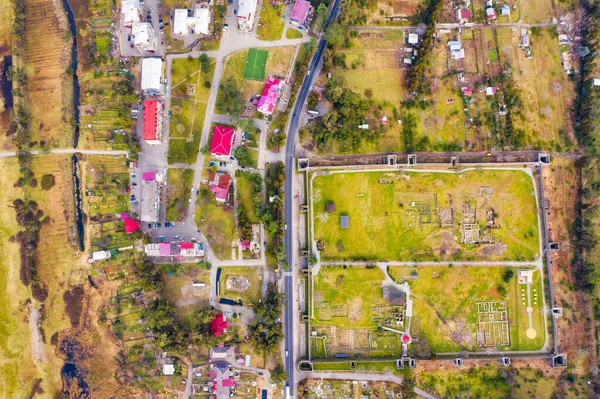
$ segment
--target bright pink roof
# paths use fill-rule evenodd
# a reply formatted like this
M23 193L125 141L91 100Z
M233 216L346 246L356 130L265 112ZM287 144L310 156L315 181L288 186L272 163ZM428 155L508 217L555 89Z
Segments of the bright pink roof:
M225 189L220 187L216 185L214 185L210 187L211 192L213 192L214 193L216 198L220 200L225 200L227 199L228 189Z
M209 377L213 377L213 378L217 376L217 372L213 371L209 372Z
M258 104L258 111L264 114L272 114L279 95L280 87L280 80L275 78L270 77L267 81L261 97Z
M124 221L129 219L130 217L131 216L127 213L121 213L119 217L120 217L120 220Z
M290 20L297 22L300 24L304 24L307 16L311 8L310 2L305 0L297 0L294 6L290 16Z
M251 248L251 241L241 240L241 245L243 250L247 250Z
M219 314L211 321L210 326L211 332L213 335L218 337L222 335L224 330L228 328L228 323L225 319L225 318L224 314Z
M168 242L163 242L159 243L159 252L161 256L167 256L171 255L171 244Z
M157 140L157 108L158 100L145 100L143 104L144 108L143 125L143 140Z
M222 379L222 386L225 387L233 387L235 386L235 382L233 378Z
M215 156L222 156L229 157L231 154L235 135L235 131L232 127L220 126L215 126L213 130L212 140L211 142L210 153Z
M146 181L152 181L156 179L156 172L143 172L142 175L142 179Z
M469 10L467 9L463 9L460 11L461 17L462 19L469 20L471 15Z
M189 242L181 242L180 247L182 249L192 249L193 247L193 243Z
M128 234L133 233L133 232L138 230L139 228L139 222L135 220L131 219L127 219L124 221L125 231Z
M407 334L402 335L402 338L401 338L403 342L408 343L410 340L410 336Z
M471 96L473 93L472 89L468 88L463 88L463 92L465 96Z

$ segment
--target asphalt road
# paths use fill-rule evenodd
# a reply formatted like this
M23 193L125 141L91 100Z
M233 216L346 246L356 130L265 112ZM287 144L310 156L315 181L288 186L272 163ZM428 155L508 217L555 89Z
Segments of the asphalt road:
M284 275L284 289L286 297L284 334L286 352L285 367L288 379L287 384L289 388L289 396L294 398L295 380L294 331L295 327L294 318L295 307L294 302L294 270L293 265L296 254L293 243L293 221L294 197L293 193L294 151L296 139L303 110L315 76L314 72L321 61L326 45L325 38L321 35L317 50L309 65L308 72L299 91L288 129L285 155L286 179L284 186L285 197L284 202L284 218L286 225L290 227L285 231L284 242L286 250L286 260L290 268ZM332 6L326 26L337 17L338 12L339 0L335 0Z

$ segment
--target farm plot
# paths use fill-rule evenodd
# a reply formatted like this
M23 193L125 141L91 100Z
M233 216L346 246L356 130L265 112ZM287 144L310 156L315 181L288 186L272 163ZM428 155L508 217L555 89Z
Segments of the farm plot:
M41 146L47 145L53 147L68 147L73 145L73 127L71 122L73 117L72 92L73 77L67 73L71 60L70 48L71 44L66 16L61 2L50 2L42 0L25 0L24 5L25 12L23 61L27 76L25 96L31 118L29 125L32 141Z
M388 305L382 294L383 273L377 268L372 269L360 267L349 268L337 267L323 267L315 277L315 288L312 300L314 308L314 317L312 325L317 334L310 339L314 357L331 357L337 353L363 353L372 356L383 356L401 353L400 334L376 329L381 320L373 316L378 313L378 309ZM360 286L360 290L355 289Z
M387 22L405 23L411 20L411 17L415 16L418 11L419 7L424 5L423 0L396 0L388 2L378 2L375 10L372 14L368 16L367 25L381 24Z
M560 53L555 35L550 29L537 28L529 35L531 45L532 59L527 59L524 51L518 47L521 39L519 30L513 31L507 28L498 28L497 33L499 50L503 63L510 68L514 82L519 91L520 98L523 106L522 115L519 124L525 131L529 145L561 151L571 148L575 139L571 122L570 114L575 92L574 85L562 68Z
M129 212L128 194L129 180L127 161L125 157L114 158L109 156L90 155L85 158L81 165L83 173L83 193L84 191L83 211L87 215L89 223L86 227L86 246L94 251L115 249L131 245L133 241L132 237L125 233L123 223L115 215Z
M168 169L167 186L167 220L172 221L178 221L185 217L189 203L189 201L194 172L192 169L177 169L171 168Z
M464 172L459 174L427 172L365 172L333 173L327 176L313 175L311 197L314 222L314 238L321 249L321 257L325 259L448 260L533 260L539 257L539 234L534 187L531 177L521 170L506 171L482 170Z
M343 63L332 70L332 76L344 78L349 88L359 94L365 94L369 89L371 98L380 102L387 101L396 104L407 98L405 83L405 70L400 68L398 57L403 56L403 33L396 31L387 32L377 31L360 31L358 37L352 40L353 45L348 49L338 50L338 55L344 59Z
M222 268L221 277L219 283L219 295L224 298L231 299L235 301L241 300L244 305L247 306L252 303L257 303L261 296L261 286L263 275L263 271L262 267L231 267L227 266Z
M465 350L474 351L484 351L489 349L522 351L542 349L546 339L546 330L543 305L541 276L539 271L528 268L479 267L469 266L465 267L417 267L416 272L409 281L414 302L411 334L427 345L434 352L449 352ZM529 284L521 283L519 274L524 271L532 271L532 279ZM390 267L390 273L397 278L402 275L404 267Z

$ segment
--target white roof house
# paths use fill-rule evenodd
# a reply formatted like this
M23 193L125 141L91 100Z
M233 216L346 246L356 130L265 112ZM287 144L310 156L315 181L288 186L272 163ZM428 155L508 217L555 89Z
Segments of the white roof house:
M243 31L252 31L257 5L257 0L240 0L238 10L238 28Z
M162 86L161 81L162 81L163 61L159 58L145 58L141 60L141 87L142 91L147 91L152 92L154 91L159 92L162 90Z
M462 47L461 42L459 41L450 41L449 40L448 45L451 51L456 50L460 50Z
M413 33L409 33L408 38L408 43L411 44L418 44L419 38L418 34Z
M210 11L208 8L195 8L193 16L188 17L189 13L187 9L175 9L174 13L173 28L173 33L176 35L187 35L191 34L202 35L209 35Z
M465 54L464 49L460 48L461 49L457 49L451 50L451 58L457 60L463 59L465 58Z
M600 86L600 79L596 78L594 78L593 82L593 86Z
M93 261L97 261L109 259L111 257L111 253L108 251L97 251L92 253L92 257Z
M139 0L122 0L121 12L123 15L123 22L124 26L128 27L132 25L132 23L139 22L141 21L141 5Z
M164 364L163 367L163 374L166 375L173 375L174 373L174 365L172 364Z
M132 23L132 40L134 45L141 51L154 51L155 47L155 33L153 28L151 24L146 22Z

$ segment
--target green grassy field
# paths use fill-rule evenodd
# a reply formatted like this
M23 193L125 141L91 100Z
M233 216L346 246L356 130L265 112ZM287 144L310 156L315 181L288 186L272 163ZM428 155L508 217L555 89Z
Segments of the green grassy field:
M323 259L438 260L470 260L477 259L500 260L533 260L539 256L538 226L533 184L531 178L522 171L497 171L487 170L465 172L459 175L447 173L387 172L334 173L327 176L317 176L313 179L312 200L315 239L323 241L325 248L320 252ZM492 208L495 215L495 225L500 226L481 235L492 235L495 239L495 244L469 245L460 243L462 234L460 226L465 203L476 211L476 219L481 227L486 225L486 210ZM439 209L453 209L452 224L444 228L439 227ZM340 229L340 218L343 214L349 216L350 229ZM330 201L335 204L335 212L327 213L324 206Z
M243 74L243 78L252 80L263 81L265 78L265 70L269 53L267 50L264 50L251 48L248 49L246 61Z
M234 300L242 300L242 301L246 307L251 303L257 303L261 296L261 285L262 267L222 267L221 281L219 282L220 288L219 292L221 297L222 297ZM230 277L244 277L248 279L249 285L248 289L244 291L238 291L233 289L227 290L227 279Z
M205 186L200 189L196 213L196 222L198 227L207 238L216 256L220 259L231 259L231 246L232 242L235 237L235 217L233 208L217 204L213 193Z
M250 223L259 223L259 218L257 214L256 214L254 202L255 190L256 181L249 178L244 174L240 174L236 177L237 183L237 193L239 202L238 206L243 206L246 212L246 214ZM262 183L258 183L260 186L260 191L262 191ZM262 199L262 193L261 196Z
M340 328L376 327L371 317L371 307L378 303L383 304L381 283L384 277L380 269L328 267L321 269L319 273L315 278L314 296L316 320L313 321L313 325L334 325ZM340 310L333 313L333 308Z
M172 221L178 221L186 215L193 179L194 171L191 169L175 169L172 168L168 169L167 186L167 220Z
M287 29L286 34L286 38L289 39L297 39L302 38L303 34L299 31L290 27L290 28Z
M418 278L410 280L411 292L414 301L412 326L420 326L417 331L412 331L413 335L424 338L433 352L447 352L460 351L461 347L453 340L451 336L469 350L479 350L476 342L477 302L488 301L505 301L510 333L510 346L498 348L502 350L540 350L545 342L545 333L541 295L542 291L540 273L535 273L532 288L533 327L537 333L537 338L531 339L526 338L526 331L529 327L526 300L524 306L521 297L521 290L526 286L518 284L516 268L511 268L515 275L506 282L502 280L507 269L500 267L455 267L442 266L438 267L417 267ZM390 267L390 273L396 279L402 276L403 267ZM533 287L538 294L537 304L533 304Z
M490 366L485 367L472 367L459 373L454 370L442 369L432 372L422 372L417 374L417 386L423 389L429 389L434 391L438 396L446 398L464 399L468 398L473 399L498 399L511 397L511 390L507 381L499 375L499 371L496 367Z
M257 37L262 40L272 41L281 39L284 30L285 22L282 18L286 8L285 4L281 3L274 7L267 3L263 3L260 15L258 28L257 29Z

